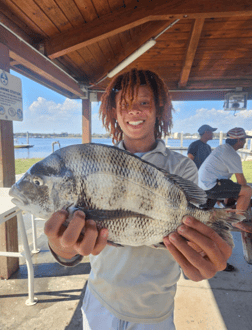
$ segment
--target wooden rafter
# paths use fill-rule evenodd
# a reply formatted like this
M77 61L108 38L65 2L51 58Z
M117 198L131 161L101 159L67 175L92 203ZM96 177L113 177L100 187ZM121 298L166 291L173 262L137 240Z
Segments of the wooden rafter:
M86 23L78 27L54 36L46 41L46 45L47 55L51 58L55 58L66 54L107 38L119 33L140 25L150 21L160 20L181 19L195 19L219 17L244 16L252 15L252 2L245 0L232 0L231 4L229 0L223 0L217 3L207 0L185 0L179 4L177 0L171 0L163 5L162 1L151 2L147 5L131 8L133 7L119 9L116 13L112 13L88 23Z
M140 47L151 38L156 36L168 26L171 24L171 21L167 22L162 21L158 21L156 22L151 22L145 26L141 32L137 34L137 36L131 40L126 43L122 52L117 56L112 59L108 62L102 67L103 71L104 72L99 72L99 74L93 78L97 81L98 81L110 71L136 50Z
M7 7L4 3L1 3L0 22L2 23L18 35L23 39L29 43L32 43L32 40L27 33L32 33L31 29L29 29L25 23L24 23L12 13L11 13ZM14 22L14 21L18 23L19 25L19 26L15 23ZM22 27L22 29L19 27L20 26Z
M42 77L42 79L46 79L48 82L52 82L53 85L56 85L65 90L79 97L83 97L84 95L79 86L77 82L72 79L68 76L61 70L54 65L48 60L30 47L25 43L21 41L14 35L1 26L0 27L0 41L8 47L10 51L10 57L14 60L31 70L37 75Z
M234 91L237 86L241 86L244 88L248 88L250 92L251 90L252 92L252 76L247 76L249 77L245 77L242 79L236 78L238 79L234 79L236 77L232 77L233 79L228 79L208 80L203 80L203 79L196 81L190 80L186 88L186 89L190 90L199 89L222 89L229 88L234 89Z
M185 61L181 72L179 84L178 84L180 88L186 86L188 81L191 69L195 55L197 49L204 23L204 19L205 18L195 19L192 29L187 49Z
M13 59L10 63L11 68L12 67L20 64L20 63L14 60Z

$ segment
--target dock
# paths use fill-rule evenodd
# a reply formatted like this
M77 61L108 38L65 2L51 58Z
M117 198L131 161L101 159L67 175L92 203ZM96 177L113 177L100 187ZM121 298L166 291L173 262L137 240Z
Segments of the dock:
M14 143L14 148L20 149L21 148L30 148L34 146L35 145L25 144L17 144L15 145Z
M29 132L27 132L26 135L26 144L21 143L21 144L18 143L18 139L16 139L14 140L15 144L14 142L14 147L15 149L26 148L30 148L34 146L34 145L29 144Z

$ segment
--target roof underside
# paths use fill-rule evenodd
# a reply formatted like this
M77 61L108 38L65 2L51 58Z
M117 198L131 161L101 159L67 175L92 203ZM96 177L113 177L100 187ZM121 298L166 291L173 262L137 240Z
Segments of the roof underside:
M252 2L248 0L221 0L217 1L201 0L165 1L119 0L1 0L0 21L0 42L8 46L10 50L11 68L16 71L70 98L80 98L84 96L80 83L92 89L103 91L109 82L107 74L148 40L155 37L178 18L180 20L158 37L155 45L126 68L149 69L156 72L164 79L172 93L173 100L194 100L223 99L226 92L240 86L249 93L249 99L252 99L252 66L251 62L252 48Z

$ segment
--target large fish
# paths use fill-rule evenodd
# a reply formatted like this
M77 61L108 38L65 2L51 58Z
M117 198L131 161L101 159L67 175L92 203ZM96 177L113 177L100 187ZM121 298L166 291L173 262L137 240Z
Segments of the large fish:
M190 215L213 228L232 246L232 236L229 231L230 223L240 221L244 218L233 213L228 213L222 209L204 210L197 206L206 203L206 193L195 184L176 175L170 174L127 152L114 147L90 143L69 146L58 150L32 166L17 183L12 186L9 194L15 198L11 201L24 210L42 218L47 219L56 211L69 206L82 209L85 213L87 218L93 219L96 223L99 231L102 228L108 228L109 234L108 240L116 244L135 246L148 245L160 246L164 237L176 230L181 223L184 215Z

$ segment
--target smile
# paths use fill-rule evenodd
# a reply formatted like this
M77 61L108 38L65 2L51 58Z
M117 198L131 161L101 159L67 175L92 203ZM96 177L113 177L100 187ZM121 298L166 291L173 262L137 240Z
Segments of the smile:
M142 120L140 121L131 121L127 123L134 126L135 126L139 125L145 122Z

